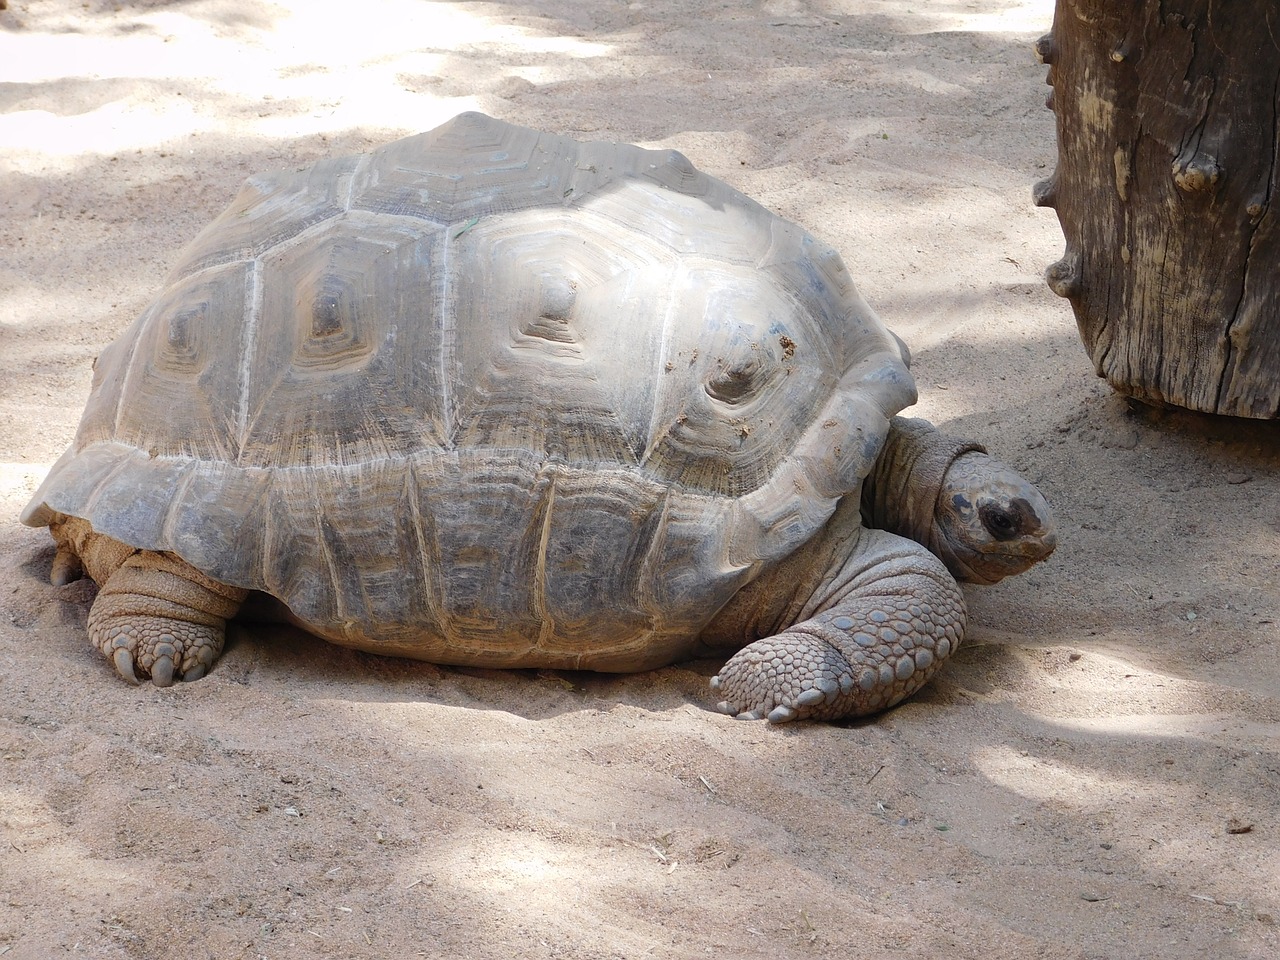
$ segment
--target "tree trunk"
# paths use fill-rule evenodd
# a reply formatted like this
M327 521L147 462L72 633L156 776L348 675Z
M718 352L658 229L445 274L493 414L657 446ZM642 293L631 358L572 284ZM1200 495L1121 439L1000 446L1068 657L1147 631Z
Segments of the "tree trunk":
M1065 256L1046 271L1049 287L1070 300L1085 345L1099 372L1119 391L1148 402L1253 418L1280 418L1280 213L1271 207L1276 188L1280 94L1280 4L1274 0L1057 0L1053 32L1037 42L1037 53L1049 66L1050 106L1056 114L1059 161L1053 177L1036 185L1035 203L1056 208L1066 241Z

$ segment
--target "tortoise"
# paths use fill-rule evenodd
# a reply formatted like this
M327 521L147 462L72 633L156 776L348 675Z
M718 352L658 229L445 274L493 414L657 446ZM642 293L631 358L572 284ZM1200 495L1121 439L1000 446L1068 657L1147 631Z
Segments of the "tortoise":
M862 299L835 250L669 151L566 139L468 112L428 132L302 170L251 177L231 205L180 254L157 300L96 360L91 393L75 438L21 515L27 525L49 527L56 544L51 580L61 584L86 574L100 586L88 616L88 637L128 682L201 678L222 650L226 624L249 596L273 598L289 619L325 640L361 650L457 665L640 671L691 658L734 654L712 680L723 712L770 721L862 715L889 707L925 684L962 640L967 615L957 579L992 583L1049 555L1056 539L1048 505L1034 487L976 445L896 415L917 398L906 349Z

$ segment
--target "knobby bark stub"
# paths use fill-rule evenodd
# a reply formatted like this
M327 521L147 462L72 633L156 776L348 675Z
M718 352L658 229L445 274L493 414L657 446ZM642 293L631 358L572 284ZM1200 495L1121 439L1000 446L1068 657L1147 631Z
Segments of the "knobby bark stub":
M1064 256L1045 271L1050 288L1071 302L1083 341L1098 370L1117 390L1145 401L1237 416L1274 419L1280 415L1280 231L1271 201L1276 192L1280 87L1280 7L1269 0L1058 0L1053 30L1035 45L1052 87L1047 104L1056 114L1059 159L1054 175L1034 188L1035 203L1056 209L1066 241Z

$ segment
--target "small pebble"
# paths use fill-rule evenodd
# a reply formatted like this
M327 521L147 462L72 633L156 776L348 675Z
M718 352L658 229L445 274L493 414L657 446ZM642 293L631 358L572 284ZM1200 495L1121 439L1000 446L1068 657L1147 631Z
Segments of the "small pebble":
M1100 444L1106 449L1131 450L1138 446L1141 437L1136 429L1129 428L1117 430L1113 435L1104 438Z

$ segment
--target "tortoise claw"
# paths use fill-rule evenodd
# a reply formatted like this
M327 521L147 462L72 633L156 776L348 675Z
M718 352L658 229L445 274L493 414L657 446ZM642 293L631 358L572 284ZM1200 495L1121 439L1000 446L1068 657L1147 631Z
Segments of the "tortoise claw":
M84 576L83 566L77 554L66 546L61 544L57 550L50 570L50 581L52 585L60 587L80 579Z
M827 695L822 689L812 688L803 692L797 697L795 702L799 706L812 706L823 702L827 699Z
M732 704L728 701L720 701L717 705L718 711L722 713L733 717L740 720L757 720L762 717L759 713L751 711L740 711Z
M158 657L151 666L151 676L153 684L157 687L167 687L173 685L175 670L174 663L171 655L165 654Z
M135 673L133 656L126 647L118 647L113 654L112 659L118 674L128 683L137 686L140 682Z
M771 723L781 723L790 721L796 719L798 715L798 711L788 706L783 705L779 705L769 712L766 719Z

